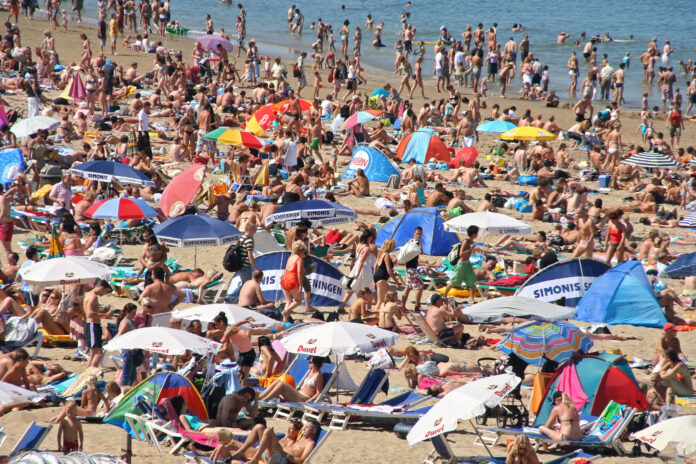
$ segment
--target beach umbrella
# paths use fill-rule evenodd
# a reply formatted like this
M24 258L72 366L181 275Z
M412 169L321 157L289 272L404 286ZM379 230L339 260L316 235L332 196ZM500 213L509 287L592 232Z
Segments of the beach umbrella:
M684 277L688 277L696 275L696 252L692 252L681 256L664 269L660 274L661 277L675 278Z
M297 331L282 339L281 343L287 352L299 354L307 354L315 356L326 356L333 355L338 356L351 355L358 352L367 353L392 346L396 343L399 334L370 325L339 321L316 325Z
M344 130L348 130L357 125L376 119L383 114L383 111L373 110L365 110L356 112L349 116L344 123L341 129Z
M251 132L238 130L224 127L225 128L219 128L205 135L203 139L211 140L230 145L243 146L250 148L260 149L263 147L263 143L253 134Z
M450 150L442 140L436 136L435 131L429 128L424 128L418 130L403 137L397 148L397 152L396 157L405 163L412 159L421 164L425 163L432 159L445 162L449 162L451 158Z
M57 128L60 124L60 121L54 118L46 116L34 116L29 118L23 119L13 124L10 130L17 138L26 138L42 130L49 130Z
M223 49L224 49L228 52L232 51L234 48L233 44L228 40L219 35L213 34L209 34L199 37L196 41L201 44L203 49L207 52L211 51L216 50L218 45L222 45Z
M36 392L25 389L10 383L0 381L0 404L5 405L13 403L30 402L33 400L42 396L41 394Z
M93 283L96 279L110 280L112 273L111 267L84 257L72 256L70 257L61 257L38 262L24 268L20 269L19 273L22 277L23 281L31 285L39 285L45 287L58 285L81 284Z
M290 99L286 99L277 103L272 106L273 110L279 113L281 113L287 110L289 106L291 101ZM308 111L312 106L311 101L302 99L298 99L300 107L301 112Z
M685 217L680 220L678 225L681 227L692 228L696 228L696 213L693 213Z
M516 127L503 133L500 138L503 140L528 141L551 141L556 139L555 135L543 129L530 126L524 126L522 127Z
M169 220L154 227L153 231L160 241L168 245L179 247L219 246L228 244L242 234L235 227L228 223L204 214L192 214L178 217Z
M89 217L96 219L110 219L114 220L119 219L125 220L132 219L144 219L158 216L158 213L144 201L129 197L120 197L100 201L91 206L85 213Z
M175 177L165 188L162 193L159 204L160 208L167 217L174 217L179 216L185 212L186 208L192 204L197 197L201 190L201 186L206 172L206 165L194 164Z
M500 350L508 354L513 353L529 364L541 364L544 357L560 363L567 361L577 351L587 352L593 345L592 340L573 324L561 322L533 322L515 328L500 342L495 346Z
M463 308L460 311L469 318L472 323L490 323L499 321L507 317L514 317L525 318L544 321L553 321L573 319L576 314L574 308L564 307L543 301L531 298L519 296L506 296L483 301Z
M303 201L296 201L286 205L268 216L264 221L267 226L274 223L283 223L287 226L294 226L302 219L309 219L314 227L349 223L357 219L357 215L354 210L346 206L324 200L305 200Z
M459 168L459 160L463 159L465 163L465 166L470 167L472 166L478 156L478 150L474 147L461 147L456 153L454 158L448 164L451 169L455 169Z
M481 123L476 129L478 132L493 133L503 133L508 131L517 127L514 123L508 121L500 120L494 120Z
M671 444L679 454L686 455L696 453L696 441L693 439L696 434L696 415L684 415L662 421L637 432L631 433L630 440L638 440L661 452Z
M76 100L86 100L86 91L83 83L79 73L77 72L73 74L73 78L68 95Z
M201 305L171 312L171 318L175 320L182 320L191 321L198 320L202 323L211 323L219 313L224 313L229 324L235 324L251 318L251 320L238 327L243 330L258 329L276 329L280 322L264 315L257 311L251 310L237 305L229 304L212 304L208 305Z
M503 214L487 211L464 214L451 219L444 223L444 229L450 232L459 233L466 233L468 227L472 225L479 226L479 236L494 235L519 234L530 234L534 231L528 224L512 217Z
M247 122L245 129L257 136L260 136L264 130L268 129L275 119L277 114L276 110L273 109L274 105L272 104L266 104L254 113L252 117Z
M675 167L679 163L670 156L662 153L654 152L644 152L642 153L635 154L621 161L622 163L646 168L664 168Z
M222 345L210 339L204 338L187 331L166 327L146 327L133 330L114 338L104 346L104 351L114 351L140 349L155 353L166 355L183 355L188 350L196 354L205 355L209 352L217 352Z
M26 170L26 164L21 148L7 148L0 150L0 184L5 185L10 184L15 181L18 175Z
M485 413L487 408L491 409L497 407L504 398L517 387L521 379L513 374L507 373L498 375L481 378L470 382L449 392L429 409L415 424L407 435L407 440L410 446L433 437L455 430L458 425L459 420L470 420Z
M113 179L122 184L134 185L140 187L154 187L155 185L151 178L142 172L137 170L132 167L119 162L98 160L99 161L90 161L83 163L71 168L70 172L75 175L81 177L91 180L106 182L111 182Z
M270 177L269 164L270 160L266 160L256 174L252 182L253 185L260 187L264 187L269 185L270 181Z

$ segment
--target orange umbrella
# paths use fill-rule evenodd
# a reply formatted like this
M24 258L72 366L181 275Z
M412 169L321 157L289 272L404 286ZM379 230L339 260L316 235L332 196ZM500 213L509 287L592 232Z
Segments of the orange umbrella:
M290 104L291 100L288 99L280 102L273 105L273 110L278 112L282 112L286 111ZM308 111L312 105L310 101L302 99L298 99L300 106L301 111Z

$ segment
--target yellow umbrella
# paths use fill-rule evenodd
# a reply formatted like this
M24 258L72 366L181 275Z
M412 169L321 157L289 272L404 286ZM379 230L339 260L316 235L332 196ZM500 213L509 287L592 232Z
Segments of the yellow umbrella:
M517 127L504 132L501 136L501 140L523 140L549 141L557 139L555 135L543 129L537 128L530 126L525 126L521 127Z

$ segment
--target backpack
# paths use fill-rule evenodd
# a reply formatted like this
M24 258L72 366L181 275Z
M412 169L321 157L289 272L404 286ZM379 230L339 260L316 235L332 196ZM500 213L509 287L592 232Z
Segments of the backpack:
M229 246L224 256L222 265L224 269L230 272L235 272L239 271L242 267L242 248L239 242Z
M455 265L458 263L461 243L457 243L452 246L452 250L448 253L447 258L451 265Z
M302 75L299 67L296 63L294 66L293 64L293 77L298 78L300 78Z

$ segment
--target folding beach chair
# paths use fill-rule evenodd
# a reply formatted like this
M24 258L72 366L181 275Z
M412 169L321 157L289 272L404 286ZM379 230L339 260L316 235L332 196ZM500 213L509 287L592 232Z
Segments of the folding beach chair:
M317 401L321 401L323 398L327 397L331 388L337 380L339 372L335 364L326 363L321 366L321 372L324 384L321 391L317 397ZM276 404L276 409L273 418L276 419L290 420L296 412L304 410L305 403L297 402L280 402ZM297 388L300 389L307 378L307 374L302 381L302 383L297 385Z
M35 450L39 447L50 431L53 425L39 425L35 422L31 422L28 427L15 446L9 454L10 459L11 458L18 455L23 452L28 451Z

